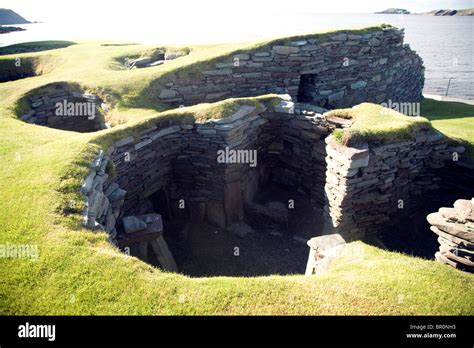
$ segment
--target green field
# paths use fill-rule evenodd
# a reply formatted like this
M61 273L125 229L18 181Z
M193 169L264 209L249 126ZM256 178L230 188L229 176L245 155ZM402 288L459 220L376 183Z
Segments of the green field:
M120 57L140 55L157 47L149 45L107 45L93 42L81 42L69 47L15 56L0 56L0 65L13 63L16 57L33 61L38 76L1 83L0 88L0 244L34 245L39 248L39 260L0 258L0 314L30 315L49 314L111 314L236 315L240 314L363 315L474 315L474 275L464 273L433 261L386 251L358 242L350 244L363 256L339 260L328 274L321 276L294 276L190 278L179 274L166 273L120 251L109 244L105 233L95 233L80 227L79 216L82 206L79 188L100 145L107 144L120 134L144 126L153 118L165 117L178 122L191 122L195 119L224 117L235 109L243 100L234 100L167 111L168 107L156 102L158 88L173 78L190 74L220 56L247 49L255 44L239 44L190 47L191 54L159 67L133 70L119 69ZM26 97L46 85L55 82L79 86L84 90L99 94L116 106L108 118L117 127L93 133L77 133L26 124L16 118L26 110ZM432 121L433 126L452 138L474 146L474 107L464 104L424 100L421 109L422 115ZM244 103L270 103L274 96L263 98L249 98ZM393 124L389 123L375 132L391 133Z

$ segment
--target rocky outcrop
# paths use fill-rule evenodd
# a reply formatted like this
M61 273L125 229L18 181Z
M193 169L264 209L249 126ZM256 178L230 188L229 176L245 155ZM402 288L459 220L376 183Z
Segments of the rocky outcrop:
M380 28L369 31L343 31L324 36L318 35L274 41L264 46L217 59L211 66L195 73L190 77L180 76L179 80L172 81L162 88L159 94L160 101L174 105L189 105L220 100L232 97L244 97L262 95L270 93L288 93L295 101L311 103L328 109L353 106L365 101L379 103L391 100L401 102L412 102L421 100L424 81L422 59L403 42L404 31L393 28Z
M474 8L470 8L466 9L459 10L447 9L442 9L430 11L431 12L422 13L422 15L439 16L473 16L474 14Z
M432 225L431 230L438 235L438 241L440 245L439 251L435 255L436 260L461 270L474 272L474 197L470 200L457 200L454 204L454 208L440 208L438 212L427 215L428 222Z
M22 24L26 24L31 23L21 16L12 10L8 9L0 9L0 25L7 25Z
M4 34L12 32L20 31L24 31L27 29L19 28L21 27L7 26L0 26L0 34Z
M380 12L374 12L377 14L410 14L410 12L409 11L405 9L395 8L390 8Z

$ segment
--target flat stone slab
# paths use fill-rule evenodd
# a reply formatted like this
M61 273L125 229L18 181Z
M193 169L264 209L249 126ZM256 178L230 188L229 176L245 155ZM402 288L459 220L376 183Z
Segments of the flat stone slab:
M217 124L224 124L231 123L246 117L247 116L252 115L257 108L253 106L242 105L234 114L233 114L228 117L226 117L222 119L214 120L210 120Z
M444 263L458 269L473 272L474 270L474 266L470 265L467 265L461 262L459 262L459 258L452 254L448 253L437 252L435 255L436 260L440 262Z
M147 226L147 224L143 221L134 216L127 216L122 219L125 232L126 233L128 234L137 232L141 230L144 230Z
M145 214L147 215L142 215L127 217L128 218L135 218L131 220L134 222L138 221L141 223L137 223L137 227L145 227L141 229L134 232L127 232L126 230L126 235L122 235L122 238L118 241L119 247L123 248L123 247L138 243L141 243L154 240L162 236L163 232L163 226L162 219L160 214Z
M472 243L474 242L474 229L470 230L468 225L459 223L449 222L444 218L442 214L438 213L432 213L427 216L427 219L430 224L436 227L440 230L446 233L461 239L468 241Z
M454 204L454 209L462 222L467 220L472 221L474 222L474 204L472 200L457 200Z
M347 243L345 241L340 234L332 234L330 235L325 235L313 238L308 241L307 240L307 245L311 248L316 250L320 252L322 252Z
M151 233L162 233L163 231L163 225L162 218L160 214L147 214L145 215L138 215L137 218L143 221L147 224L147 226L146 230Z
M328 271L329 268L334 259L336 259L345 247L346 243L340 234L333 234L329 235L325 235L313 238L306 243L310 248L305 274L308 276L314 274L320 275Z
M352 169L367 167L369 162L370 153L368 144L366 142L350 147L339 144L333 136L328 136L325 140L327 145L326 147L327 155L332 157L338 162L344 164L347 168Z
M459 238L447 233L442 231L436 227L431 225L430 229L439 236L456 244L463 249L472 250L474 250L474 243L472 243L466 240Z

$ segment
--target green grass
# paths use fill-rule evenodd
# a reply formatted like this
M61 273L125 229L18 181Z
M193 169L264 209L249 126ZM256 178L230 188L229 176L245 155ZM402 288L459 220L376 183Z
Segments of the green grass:
M0 48L0 55L11 54L15 52L23 52L21 53L32 52L49 50L68 47L75 44L75 42L69 41L56 41L42 41L28 42L22 43L1 47Z
M327 275L307 277L298 275L245 278L220 277L193 279L177 274L166 273L121 252L108 243L106 234L92 232L80 227L79 216L82 206L79 188L93 158L99 149L125 133L132 134L151 122L187 122L226 117L242 104L269 105L275 102L275 96L231 100L163 112L169 107L156 103L156 93L151 86L163 84L168 78L195 71L217 57L249 47L245 44L194 46L191 54L163 66L129 71L117 71L112 68L116 57L130 55L157 47L141 45L105 46L99 43L85 42L52 51L18 55L38 59L44 64L44 73L38 76L0 84L0 216L0 243L27 244L37 245L40 251L39 261L0 258L0 314L32 315L37 314L152 314L203 314L207 315L268 314L327 315L332 314L376 315L415 314L447 315L474 314L474 276L431 261L381 250L358 242L350 244L358 250L357 257L341 258ZM25 124L16 118L25 108L25 98L49 84L59 82L88 91L95 92L115 103L114 115L124 121L116 127L94 133L76 133ZM13 58L5 55L0 61Z
M425 99L421 104L421 114L430 120L433 126L447 136L466 147L466 157L471 160L474 160L474 105L472 105L456 102L438 101L430 99Z
M353 125L349 128L334 131L333 133L336 139L341 143L348 146L354 145L363 141L373 144L382 144L397 141L408 140L412 140L414 133L420 130L431 128L430 122L425 118L421 117L412 117L406 116L396 111L373 104L367 103L363 103L354 108L335 110L328 112L329 115L353 120Z
M350 128L342 130L336 130L333 134L339 142L349 146L362 141L378 144L402 140L412 140L414 132L423 129L435 128L451 139L451 143L462 145L466 148L466 152L463 156L470 161L474 160L474 106L465 103L441 101L425 98L421 103L420 108L422 117L410 117L374 104L364 103L356 108L344 109L329 111L330 115L351 119L355 122Z

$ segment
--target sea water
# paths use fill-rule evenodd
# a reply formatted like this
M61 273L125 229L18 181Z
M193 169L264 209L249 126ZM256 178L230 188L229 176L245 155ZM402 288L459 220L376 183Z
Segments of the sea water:
M168 44L207 44L211 43L252 41L277 37L324 31L343 28L355 28L384 23L391 24L400 28L405 28L405 40L424 60L426 79L424 93L445 95L447 91L449 96L474 100L474 72L473 67L474 51L474 17L455 16L451 17L441 17L409 15L361 14L321 14L301 12L294 12L277 14L273 13L253 13L249 10L249 14L227 15L229 16L206 14L184 17L178 16L157 16L157 20L128 22L108 20L106 23L99 20L91 21L77 25L65 23L61 24L46 23L22 25L27 31L0 35L0 46L22 42L45 40L107 40L125 42Z

